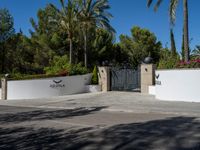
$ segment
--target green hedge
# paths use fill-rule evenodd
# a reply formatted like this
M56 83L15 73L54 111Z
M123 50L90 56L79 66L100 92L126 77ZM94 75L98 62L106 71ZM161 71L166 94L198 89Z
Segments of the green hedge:
M10 75L8 78L8 80L22 80L37 79L49 78L54 77L61 77L61 75L52 75L42 74L32 75L18 74L12 74L14 75Z

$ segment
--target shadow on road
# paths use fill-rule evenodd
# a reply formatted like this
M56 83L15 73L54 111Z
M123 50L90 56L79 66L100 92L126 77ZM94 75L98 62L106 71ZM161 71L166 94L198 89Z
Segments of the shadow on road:
M53 110L49 111L45 110L39 110L26 112L22 112L13 114L13 113L4 114L0 114L0 124L16 123L20 123L26 121L32 121L49 120L56 119L69 118L77 116L82 116L90 114L95 112L100 111L105 108L108 108L103 106L101 107L91 107L85 108L85 107L73 109L61 110Z
M58 130L51 128L42 128L38 129L25 127L17 128L0 128L0 149L21 149L19 150L28 149L60 149L95 149L101 150L112 149L121 150L126 149L149 150L155 150L153 149L162 150L200 150L200 122L193 117L175 117L173 118L169 118L162 120L158 120L142 123L122 124L99 130L95 130L95 128L71 129L62 130Z

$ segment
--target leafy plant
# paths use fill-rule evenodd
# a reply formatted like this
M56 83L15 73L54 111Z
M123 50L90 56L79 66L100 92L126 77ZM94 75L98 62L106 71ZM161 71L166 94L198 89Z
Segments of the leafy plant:
M16 74L11 74L8 79L11 80L22 80L37 79L47 78L54 77L59 77L62 75L50 75L44 74L30 75L25 74L15 73Z
M92 79L92 84L96 85L97 83L98 85L98 75L97 66L95 66L93 70Z
M68 71L70 68L70 66L68 62L69 62L68 59L67 55L63 55L65 56L54 56L53 60L50 62L50 66L49 67L45 67L44 70L46 73L47 74L49 75L54 74L58 74L64 71Z
M176 67L179 68L200 68L200 59L195 59L197 60L192 60L188 62L186 62L182 61L178 63Z
M69 75L82 75L88 73L88 71L86 67L83 67L81 63L77 64L75 64L70 66L69 73Z
M163 49L161 52L161 57L158 64L158 69L172 69L177 67L177 63L181 62L180 61L179 55L178 54L174 55L173 55L171 51L167 49Z
M131 37L126 35L121 35L120 38L120 45L123 50L127 53L128 57L126 60L130 62L135 69L144 59L146 57L150 55L153 59L155 64L156 63L159 61L161 48L162 45L161 44L157 39L154 33L150 32L148 29L144 29L137 26L131 29Z
M45 74L52 75L62 75L60 76L66 75L64 76L71 75L80 75L88 73L87 68L83 67L81 63L77 64L69 64L68 58L65 54L64 56L55 56L51 62L50 63L51 66L49 67L47 67L43 70L47 73Z

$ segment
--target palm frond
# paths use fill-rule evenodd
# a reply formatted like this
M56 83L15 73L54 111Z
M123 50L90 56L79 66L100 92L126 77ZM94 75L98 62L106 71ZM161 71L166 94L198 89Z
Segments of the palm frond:
M153 1L154 0L147 0L147 7L150 7Z
M178 0L170 0L170 6L169 10L170 16L170 22L173 26L174 25L176 17L176 9L178 4Z
M160 5L163 1L164 0L157 0L157 3L155 4L154 11L157 11Z

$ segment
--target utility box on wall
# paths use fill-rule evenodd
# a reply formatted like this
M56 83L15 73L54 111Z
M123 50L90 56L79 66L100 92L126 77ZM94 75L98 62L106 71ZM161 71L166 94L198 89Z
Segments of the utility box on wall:
M153 64L142 64L141 67L141 93L143 93L148 94L149 92L149 86L154 85L155 83L155 65Z

